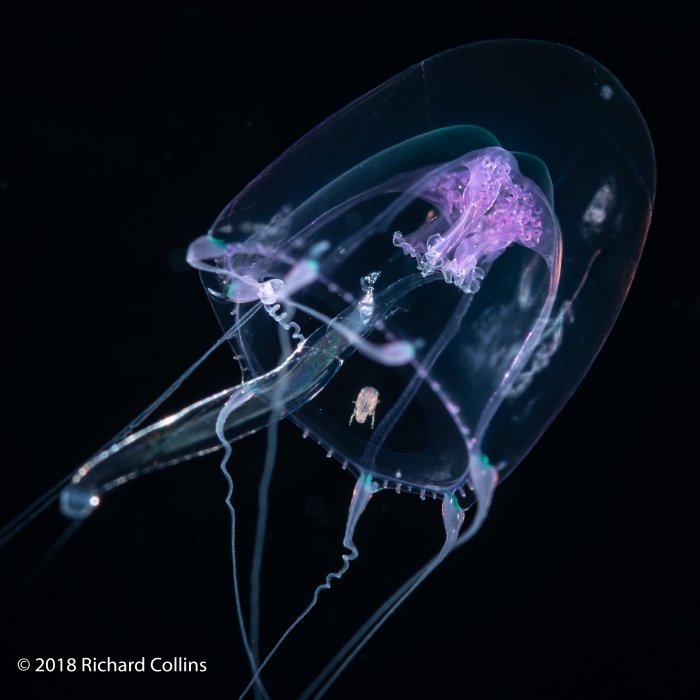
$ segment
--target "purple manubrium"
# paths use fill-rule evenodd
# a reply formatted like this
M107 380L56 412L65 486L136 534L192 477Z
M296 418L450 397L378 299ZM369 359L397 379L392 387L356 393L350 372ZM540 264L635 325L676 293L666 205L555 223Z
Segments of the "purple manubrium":
M468 154L470 159L448 163L444 172L430 175L420 197L436 205L443 216L435 216L416 232L404 237L399 231L394 234L393 243L417 260L419 269L425 277L440 270L446 281L469 293L477 292L485 273L479 264L494 259L514 241L530 249L538 244L542 229L542 215L551 211L543 194L535 184L519 172L517 162L513 155L499 147L492 147Z

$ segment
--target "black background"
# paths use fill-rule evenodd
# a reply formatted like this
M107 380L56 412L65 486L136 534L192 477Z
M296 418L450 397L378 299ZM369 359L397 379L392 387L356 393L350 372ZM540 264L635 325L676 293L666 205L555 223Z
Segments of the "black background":
M184 249L248 181L308 130L358 96L423 58L461 44L492 38L526 37L566 43L593 56L616 75L638 103L656 143L659 185L646 251L616 327L580 388L525 461L497 491L489 518L476 538L452 555L373 638L328 693L327 698L437 696L489 698L692 697L698 690L697 457L695 453L700 342L696 109L698 63L693 32L679 27L473 26L462 13L413 23L338 8L336 17L274 10L175 4L166 9L133 12L24 4L1 14L4 86L0 93L0 229L2 236L2 404L0 523L4 523L108 440L217 340L218 327L196 273L183 269ZM74 690L148 687L163 694L200 686L209 695L237 696L249 679L235 616L224 480L212 456L150 476L116 491L39 574L0 621L0 675L4 697L40 697L68 684ZM273 698L295 698L362 621L440 546L444 535L438 505L388 491L374 497L356 533L361 556L288 640L264 678ZM270 537L263 577L263 649L268 649L306 603L327 572L338 569L353 478L290 425L284 424L271 501ZM207 674L19 673L17 659L85 657L125 660L182 657L207 663ZM52 507L0 551L2 595L9 595L68 524ZM234 458L242 569L252 540L256 482L265 453L262 433L237 446ZM224 349L170 406L181 405L238 381L237 367ZM321 520L307 511L311 497L322 500Z

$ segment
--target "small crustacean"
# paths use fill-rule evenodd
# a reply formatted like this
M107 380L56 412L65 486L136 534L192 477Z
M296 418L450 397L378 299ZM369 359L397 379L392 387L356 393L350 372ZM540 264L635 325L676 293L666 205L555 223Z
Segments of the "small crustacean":
M363 387L357 396L357 400L353 402L355 406L355 410L351 416L349 423L351 425L354 417L360 425L365 422L370 415L372 420L371 425L373 430L377 404L379 403L379 391L373 387Z

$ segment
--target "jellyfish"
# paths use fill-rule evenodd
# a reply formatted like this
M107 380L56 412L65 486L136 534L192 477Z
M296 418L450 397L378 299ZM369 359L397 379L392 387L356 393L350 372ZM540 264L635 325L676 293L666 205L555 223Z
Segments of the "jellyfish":
M580 383L612 327L636 268L650 221L655 185L653 148L642 116L621 84L600 63L570 48L537 42L497 41L456 48L415 65L318 125L254 179L221 213L209 231L190 244L187 261L196 268L224 333L217 345L229 343L241 367L242 379L149 423L143 415L77 470L60 493L61 513L78 523L118 500L117 488L147 474L206 455L216 455L226 476L233 567L232 590L248 668L239 668L240 692L274 698L276 655L294 644L294 637L361 563L365 546L382 539L378 532L361 548L356 540L374 496L384 492L417 495L415 507L439 509L443 542L426 563L394 587L295 694L307 698L323 696L422 582L481 529L499 485L521 462ZM284 457L280 420L288 420L355 481L347 491L345 526L334 562L307 595L307 603L288 613L275 641L265 636L264 558L280 556L265 539L275 519L274 471L304 469ZM240 479L236 457L238 442L266 430L265 450L258 462L260 484L250 497L257 504L252 545L240 556L241 529L234 505ZM349 419L348 406L372 396L371 427ZM317 502L307 508L320 515Z

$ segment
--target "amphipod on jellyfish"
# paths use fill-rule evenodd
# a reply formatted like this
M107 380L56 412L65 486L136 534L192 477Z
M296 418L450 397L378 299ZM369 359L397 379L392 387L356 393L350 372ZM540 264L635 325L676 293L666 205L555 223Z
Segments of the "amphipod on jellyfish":
M350 426L354 418L359 423L365 423L366 419L371 417L371 425L373 430L377 405L379 402L379 393L377 389L373 387L364 387L358 394L357 400L353 402L356 407L352 414L349 423Z
M261 564L267 513L267 487L262 487L248 620L238 600L239 621L251 669L247 688L266 697L266 672L274 667L274 652L337 577L341 577L359 553L352 539L373 494L384 488L441 500L445 535L443 548L395 592L337 653L301 697L320 697L380 626L449 553L473 536L485 519L497 486L523 459L581 381L613 325L635 272L650 220L655 188L654 150L641 113L615 77L590 57L560 45L523 41L493 41L454 49L417 64L343 109L302 138L259 175L224 209L209 232L191 243L187 259L201 274L206 292L243 369L245 381L200 400L155 423L121 437L79 468L59 497L62 512L72 519L86 519L115 487L145 473L220 449L230 493L236 481L236 440L266 426L271 432L267 457L260 464L263 484L269 483L276 447L276 422L287 417L357 477L343 543L342 565L309 593L309 602L272 650L259 648ZM348 408L355 399L355 420L348 423Z

